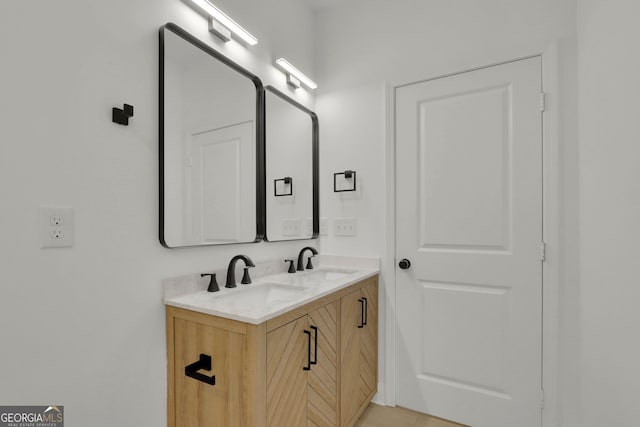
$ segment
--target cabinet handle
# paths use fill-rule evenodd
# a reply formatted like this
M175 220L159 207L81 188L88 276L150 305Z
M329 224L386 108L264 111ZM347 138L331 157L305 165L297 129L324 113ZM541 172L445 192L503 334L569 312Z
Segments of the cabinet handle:
M366 297L363 297L362 300L364 300L364 308L363 312L364 314L364 318L363 325L365 326L367 325L368 313L368 301Z
M357 328L363 328L365 324L366 326L365 315L365 303L366 299L362 298L358 299L361 305L361 324L357 326L359 327Z
M314 357L310 364L313 365L317 364L318 341L318 328L315 326L310 326L310 328L314 330L315 335L314 342L315 342L314 347Z
M215 375L209 376L196 372L201 369L208 371L211 371L212 367L211 362L211 356L204 354L200 354L199 360L185 367L185 375L210 385L215 385Z
M311 363L312 365L311 358L311 334L308 330L304 330L304 333L307 335L308 339L308 349L307 366L303 367L303 370L307 371L311 369Z

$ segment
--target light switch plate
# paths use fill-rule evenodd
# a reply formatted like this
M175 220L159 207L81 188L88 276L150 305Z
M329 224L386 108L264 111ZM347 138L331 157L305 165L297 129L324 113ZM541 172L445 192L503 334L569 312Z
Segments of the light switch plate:
M357 222L356 218L336 218L334 221L334 236L357 236Z
M49 248L72 247L74 239L74 211L72 207L46 206L40 206L39 210L40 224L40 232L41 248Z
M301 219L282 219L282 236L299 236L301 232Z

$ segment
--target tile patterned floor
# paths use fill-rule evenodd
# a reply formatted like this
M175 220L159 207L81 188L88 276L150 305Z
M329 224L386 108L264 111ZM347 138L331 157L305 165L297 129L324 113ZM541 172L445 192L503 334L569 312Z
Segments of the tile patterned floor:
M423 414L399 407L385 407L373 404L370 405L355 425L355 427L465 427L465 426Z

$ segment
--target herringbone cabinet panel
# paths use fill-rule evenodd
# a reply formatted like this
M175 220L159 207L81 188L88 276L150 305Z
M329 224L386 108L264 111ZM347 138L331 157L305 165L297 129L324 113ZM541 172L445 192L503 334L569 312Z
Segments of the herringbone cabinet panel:
M366 301L366 325L362 330L360 345L360 380L361 394L365 399L373 393L377 392L377 376L378 360L377 356L378 342L378 297L377 286L373 285L368 285L362 289L362 294Z
M358 327L361 321L361 305L359 301L361 297L361 291L357 290L341 298L341 326L340 330L341 348L341 363L340 367L341 377L341 392L340 399L341 421L340 425L345 426L350 425L358 411L360 404L363 400L360 387L360 372L359 368L360 360L360 330Z
M307 337L304 333L308 322L306 315L304 317L280 327L267 334L267 427L305 427L307 420L307 371L302 369L306 366L308 343Z
M309 318L309 325L317 327L318 334L317 353L313 354L317 363L310 368L308 381L308 405L307 409L308 419L307 427L337 427L337 375L338 353L337 326L337 302L333 302L310 313Z
M340 427L352 427L377 390L377 370L378 320L377 311L378 301L377 280L370 280L367 285L342 297L340 301L340 378Z

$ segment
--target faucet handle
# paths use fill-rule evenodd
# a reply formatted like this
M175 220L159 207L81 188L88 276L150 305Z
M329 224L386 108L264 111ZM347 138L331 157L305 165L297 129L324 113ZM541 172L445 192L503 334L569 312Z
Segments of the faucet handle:
M312 258L315 255L313 255L309 257L308 260L306 267L306 269L313 269Z
M211 276L210 282L207 289L208 292L215 292L219 291L219 287L216 278L216 273L205 273L200 275L202 276L200 277Z
M243 276L241 282L243 284L251 284L252 282L249 273L249 266L245 266Z
M285 260L285 262L289 262L290 263L288 269L288 273L296 273L296 269L294 265L294 260L288 259Z

